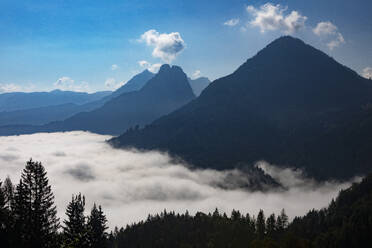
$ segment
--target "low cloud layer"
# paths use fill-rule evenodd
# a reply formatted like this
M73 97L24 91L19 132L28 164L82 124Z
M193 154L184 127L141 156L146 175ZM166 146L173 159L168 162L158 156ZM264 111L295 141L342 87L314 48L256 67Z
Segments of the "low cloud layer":
M176 57L185 47L186 45L179 32L165 33L160 33L153 29L151 29L142 34L139 41L146 43L146 45L154 47L154 48L152 53L153 57L162 59L165 63L171 63Z
M46 168L55 195L58 208L58 214L61 218L65 217L65 208L72 195L81 192L86 196L88 211L94 202L101 204L108 218L110 227L119 226L145 219L148 214L158 213L165 209L180 212L188 211L193 214L198 211L210 212L216 208L229 213L234 209L255 214L262 208L268 213L273 212L277 213L284 207L290 217L305 214L309 209L325 207L332 198L336 196L340 189L348 187L351 183L343 183L331 182L319 184L312 180L302 177L301 171L289 169L280 169L261 161L256 165L261 168L284 186L286 190L277 188L264 192L251 192L242 188L231 187L231 183L244 179L244 173L238 170L223 171L207 170L192 170L180 163L175 161L165 154L157 152L140 152L132 150L123 150L113 149L104 141L111 137L83 132L68 132L62 133L40 134L0 137L0 176L3 180L8 174L15 184L18 180L27 160L31 158L37 161L41 161Z

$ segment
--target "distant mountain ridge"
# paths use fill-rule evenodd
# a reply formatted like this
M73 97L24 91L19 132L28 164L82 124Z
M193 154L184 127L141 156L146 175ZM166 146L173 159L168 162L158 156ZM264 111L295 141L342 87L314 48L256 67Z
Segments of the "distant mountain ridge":
M209 79L206 77L201 77L194 79L188 78L190 85L193 90L194 94L197 96L199 96L204 89L211 83Z
M58 104L58 99L54 102L50 101L50 105L30 108L28 105L26 109L21 109L9 111L0 111L0 126L21 125L41 125L56 121L62 121L78 113L91 111L100 107L109 100L125 93L141 89L154 74L146 70L132 77L126 84L125 84L113 92L109 92L106 94L99 94L90 101L86 102L82 99L74 99L74 101L79 103L70 103L70 102ZM63 95L64 91L56 90L48 93L55 96L56 92ZM37 97L36 93L34 97ZM83 96L85 96L84 92ZM82 103L84 104L77 104Z
M83 104L98 100L102 98L111 94L113 92L107 91L103 91L89 94L84 92L63 91L59 90L54 90L50 92L31 92L33 93L18 92L6 93L0 94L0 112L7 111L11 111L20 110L50 106L70 103L75 104Z
M0 127L0 135L10 135L26 133L84 130L102 134L119 134L131 127L146 125L156 119L171 112L187 103L195 98L186 76L180 67L176 66L163 65L157 74L148 81L140 90L124 93L107 101L103 106L88 112L81 112L63 121L54 122L41 126L20 125L14 126L6 126Z
M222 169L232 168L253 163L263 159L275 164L305 168L307 172L318 178L345 178L371 170L372 156L368 151L372 144L372 113L362 106L372 103L372 83L320 51L295 38L285 36L274 41L238 68L234 73L216 80L205 89L198 98L174 112L155 121L141 130L130 130L109 142L116 147L133 147L143 149L154 149L168 151L199 167Z

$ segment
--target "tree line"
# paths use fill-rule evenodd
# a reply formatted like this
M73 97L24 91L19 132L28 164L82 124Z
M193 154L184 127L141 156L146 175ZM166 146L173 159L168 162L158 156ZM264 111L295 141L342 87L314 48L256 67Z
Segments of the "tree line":
M107 220L101 206L94 204L89 215L85 217L85 197L80 193L73 195L65 211L66 217L62 222L58 219L54 198L45 169L41 163L29 160L21 174L21 179L15 187L9 177L0 183L0 241L1 247L24 248L45 248L49 247L68 248L110 248L139 247L143 248L152 247L172 248L177 247L185 248L224 247L305 247L370 247L372 240L372 176L368 176L360 183L340 192L339 196L326 208L319 210L312 210L306 215L302 217L297 217L290 223L284 209L278 215L272 214L266 216L262 209L256 216L233 210L229 216L225 213L220 213L218 209L211 213L206 214L201 212L191 216L188 211L182 214L164 210L161 214L149 215L147 219L121 228L116 227L108 234Z
M22 248L49 248L53 247L70 248L102 248L107 247L107 221L101 207L94 204L89 216L84 216L85 208L85 197L80 194L73 196L66 209L66 218L61 226L54 201L54 196L50 186L46 171L41 162L35 162L30 159L27 163L21 174L21 179L15 187L9 177L0 183L1 188L0 193L0 241L1 247Z

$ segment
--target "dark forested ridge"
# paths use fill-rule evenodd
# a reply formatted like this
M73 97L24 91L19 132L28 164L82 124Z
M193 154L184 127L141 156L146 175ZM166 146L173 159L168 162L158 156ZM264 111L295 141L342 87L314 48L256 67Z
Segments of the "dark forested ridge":
M80 248L163 247L161 248L174 247L284 247L370 247L372 239L372 175L367 176L361 183L356 183L346 190L342 190L337 198L330 203L328 207L320 210L312 210L306 215L302 217L296 217L291 223L284 209L278 215L272 214L266 215L261 209L256 217L248 213L243 214L233 209L231 214L220 213L217 208L213 213L206 214L199 212L192 216L188 212L181 214L165 210L161 213L153 216L149 215L146 220L107 232L107 221L101 206L94 204L88 217L85 213L85 197L79 193L73 196L66 209L64 221L60 220L56 217L56 207L54 203L54 196L45 169L41 163L30 160L26 165L19 182L15 187L8 177L0 185L0 239L1 247L8 248L41 248L45 247Z
M171 112L189 102L195 98L186 76L180 67L175 66L163 65L154 77L150 72L141 74L141 79L151 77L151 78L140 90L123 93L118 96L108 100L103 106L88 112L81 112L63 121L54 122L40 126L21 125L15 126L6 126L0 127L0 135L9 135L42 132L51 132L81 130L104 134L119 134L131 127L142 126L149 123L158 118Z
M130 130L109 142L117 147L134 147L142 149L155 149L168 151L199 167L208 167L216 169L234 168L242 164L250 164L263 159L274 164L304 168L306 172L319 179L334 178L346 178L359 174L368 173L371 169L372 155L369 151L372 146L372 81L361 77L355 72L337 62L329 56L297 39L286 36L276 40L242 65L232 74L214 81L201 94L197 99L168 115L161 117L141 130Z

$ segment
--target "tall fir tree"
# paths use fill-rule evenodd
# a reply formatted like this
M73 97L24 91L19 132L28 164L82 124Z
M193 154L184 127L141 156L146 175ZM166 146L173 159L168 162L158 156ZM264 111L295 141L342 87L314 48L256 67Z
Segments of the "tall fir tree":
M256 225L256 229L258 237L261 239L265 236L266 229L264 211L261 209L258 214L257 216Z
M108 235L106 232L107 228L107 221L106 217L103 213L101 206L97 207L95 203L92 209L91 213L88 219L88 223L89 239L90 247L95 248L103 248L107 247L107 243Z
M2 186L2 182L0 182L0 243L1 247L10 247L8 236L9 224L10 224L9 220L10 218L9 211L6 205L6 199L4 191Z
M4 180L2 187L4 193L5 199L5 204L8 210L11 211L14 205L14 191L15 189L13 184L9 176Z
M57 233L59 226L59 220L57 216L56 206L54 204L54 198L45 169L41 163L30 160L26 164L26 166L21 175L21 179L18 186L17 184L14 202L14 212L16 220L16 227L18 231L19 241L23 247L32 248L47 248L56 246L57 238Z
M85 197L80 194L72 197L71 201L68 205L66 211L67 219L64 220L63 232L64 242L63 247L73 248L74 247L85 248L89 247L89 239L87 227L86 222L86 218L84 214L85 208Z

